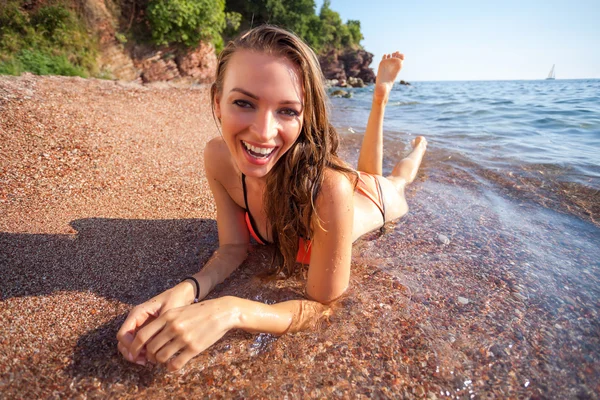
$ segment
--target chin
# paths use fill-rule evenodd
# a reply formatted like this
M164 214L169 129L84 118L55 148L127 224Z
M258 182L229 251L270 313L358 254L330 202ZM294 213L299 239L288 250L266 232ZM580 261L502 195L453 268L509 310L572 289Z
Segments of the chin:
M279 161L280 161L282 154L280 154L281 148L276 149L269 157L262 159L256 158L249 154L242 148L240 154L238 165L239 168L247 177L260 178L266 177Z

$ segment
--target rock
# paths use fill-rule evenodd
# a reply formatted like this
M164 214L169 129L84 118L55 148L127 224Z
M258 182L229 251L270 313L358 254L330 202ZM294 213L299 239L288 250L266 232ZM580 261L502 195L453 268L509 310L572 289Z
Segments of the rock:
M139 77L140 72L134 65L131 57L124 47L116 38L117 30L119 23L119 17L117 11L106 6L110 2L85 0L80 2L80 7L82 7L82 13L87 25L90 29L98 37L99 52L96 61L99 70L103 76L116 79L132 81Z
M469 303L469 299L459 296L458 298L458 302L461 304L465 305Z
M339 58L343 63L346 74L349 77L353 77L360 78L363 82L370 83L375 83L375 75L373 71L369 66L373 59L373 54L361 49L355 50L346 50Z
M517 292L513 292L512 295L516 300L523 301L527 300L527 297Z
M319 57L320 64L325 78L329 80L338 80L338 86L342 86L345 81L350 78L355 78L360 79L365 83L373 83L375 80L375 75L373 71L369 66L373 58L373 54L367 52L361 49L348 49L344 50L332 50L325 54Z
M446 236L442 234L438 234L436 238L436 241L440 244L444 245L448 245L450 243L450 239Z
M136 46L132 52L134 63L141 71L141 77L144 83L148 83L160 81L184 81L198 83L206 83L211 82L214 78L216 71L217 60L214 48L211 44L202 43L197 47L183 51L176 48L164 47L159 50L143 45Z
M144 83L147 83L159 81L169 81L181 77L177 65L174 60L170 59L164 60L166 59L161 58L161 52L159 51L156 56L150 58L143 61L140 64L142 71L141 77Z
M325 82L325 86L326 88L330 88L336 86L338 86L339 82L337 79L326 79Z
M504 346L503 346L499 344L495 344L490 347L489 352L493 354L495 358L501 358L507 355L504 349Z
M366 86L362 79L354 77L349 77L347 82L349 86L361 88Z
M96 61L101 76L120 80L133 81L141 79L145 83L164 81L183 80L190 83L203 83L212 82L215 76L217 60L214 48L210 43L200 43L197 47L187 50L165 47L158 49L149 45L140 44L123 46L123 40L118 40L117 36L124 37L119 30L120 9L112 2L106 2L98 0L81 0L81 13L85 20L86 24L98 39L99 53Z
M337 89L330 93L331 97L335 97L339 98L343 97L344 98L350 98L352 97L352 93L350 92L344 91L346 90Z
M400 80L399 84L404 85L412 85L408 82L403 80Z
M202 43L197 48L193 49L185 54L177 56L176 59L177 65L181 76L186 77L186 76L194 78L194 81L201 83L208 83L213 81L216 75L217 61L215 50L212 44L208 43Z

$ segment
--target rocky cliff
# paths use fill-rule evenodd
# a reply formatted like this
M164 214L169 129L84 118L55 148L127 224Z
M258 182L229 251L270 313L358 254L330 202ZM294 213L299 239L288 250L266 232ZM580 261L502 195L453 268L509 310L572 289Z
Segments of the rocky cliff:
M136 80L146 83L158 81L172 81L192 83L205 83L212 82L216 69L216 56L214 47L210 44L200 43L197 47L190 49L182 49L174 47L162 47L158 48L147 45L132 43L122 43L118 39L118 12L114 9L110 8L111 2L102 0L82 0L82 13L88 25L98 38L99 46L98 66L103 75L121 80L130 81Z
M106 76L121 80L132 81L136 80L146 83L161 81L170 81L192 83L207 83L212 82L216 70L217 60L214 47L210 44L202 43L195 48L185 50L177 47L156 47L133 43L123 43L118 40L119 18L115 7L111 8L112 2L101 0L81 0L83 14L90 28L98 38L100 49L97 61L100 71ZM326 80L338 80L333 83L345 87L347 82L352 86L375 82L375 75L370 66L374 55L362 49L347 49L342 51L332 50L319 58Z
M345 86L345 82L354 78L360 79L365 83L371 83L375 82L375 75L373 71L369 66L373 59L373 54L361 49L348 49L342 51L332 50L319 58L322 69L326 79L331 80L336 80L340 86Z

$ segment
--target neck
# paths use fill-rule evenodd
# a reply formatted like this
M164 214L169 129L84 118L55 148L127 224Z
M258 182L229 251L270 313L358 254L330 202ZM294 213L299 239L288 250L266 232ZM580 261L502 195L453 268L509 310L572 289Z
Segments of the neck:
M250 177L252 176L245 175L245 179L247 184L249 183L253 186L258 186L263 191L266 186L267 182L267 178L266 176L262 177Z

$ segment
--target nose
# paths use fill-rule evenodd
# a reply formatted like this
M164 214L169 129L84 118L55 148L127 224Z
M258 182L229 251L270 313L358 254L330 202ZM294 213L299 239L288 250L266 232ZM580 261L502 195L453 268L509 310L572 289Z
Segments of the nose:
M256 117L251 126L251 131L256 135L259 140L267 142L268 141L277 135L278 126L278 122L272 110L264 110L256 113Z

